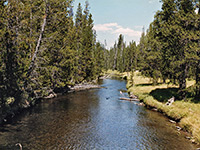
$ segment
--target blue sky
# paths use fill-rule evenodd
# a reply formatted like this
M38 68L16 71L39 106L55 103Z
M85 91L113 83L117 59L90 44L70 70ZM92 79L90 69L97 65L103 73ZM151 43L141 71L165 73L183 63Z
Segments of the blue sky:
M123 34L127 45L130 41L135 40L138 44L141 34L143 26L146 30L151 22L153 21L153 18L157 10L160 10L161 8L162 3L157 0L88 0L88 1L90 5L90 12L92 13L94 22L94 29L96 30L97 34L97 40L101 42L102 44L106 40L107 44L107 48L113 46L115 42L118 38L119 34ZM74 9L74 14L76 13L76 9L79 2L81 3L83 8L84 8L85 4L85 0L74 0Z

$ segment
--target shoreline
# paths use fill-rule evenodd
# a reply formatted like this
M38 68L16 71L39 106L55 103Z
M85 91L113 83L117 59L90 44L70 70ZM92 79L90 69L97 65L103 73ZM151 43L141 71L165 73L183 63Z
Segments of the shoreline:
M137 96L140 101L144 103L146 108L153 111L156 111L167 117L171 123L176 123L177 130L185 132L191 135L190 137L184 137L189 140L193 143L199 145L200 143L200 130L198 126L199 124L197 111L196 107L200 107L200 104L196 104L191 102L187 102L183 100L175 100L171 106L170 104L170 106L166 104L167 100L172 97L170 97L172 95L168 95L167 90L172 89L176 89L176 87L172 85L162 84L158 85L154 85L150 84L150 79L148 78L143 77L140 75L136 76L134 72L134 85L132 85L130 77L127 74L127 88L129 95L133 95ZM167 95L168 96L169 98L162 101L159 101L159 96L163 98ZM152 93L156 91L156 90L159 91L156 96L152 94ZM162 90L166 92L166 93L161 93ZM143 82L140 83L137 79ZM195 113L196 110L196 115Z
M176 126L176 130L181 133L181 132L186 134L188 135L189 133L189 136L185 136L185 139L189 140L192 143L197 145L198 146L200 145L199 141L195 139L194 138L194 137L191 132L181 127L180 122L182 118L182 117L177 119L176 117L171 116L166 113L163 109L149 103L147 101L148 98L147 97L143 98L140 96L138 96L138 98L140 101L140 102L144 104L143 106L147 108L149 110L157 112L168 118L170 123L175 124ZM136 94L135 96L137 96ZM151 101L150 99L149 101Z
M200 114L200 103L196 104L193 102L188 102L184 100L175 100L171 106L167 105L166 102L175 95L172 95L170 98L170 94L168 95L167 90L172 90L177 89L177 86L176 86L169 84L164 84L152 85L150 78L145 77L141 76L140 72L134 72L133 79L131 79L131 75L130 72L127 72L121 73L117 71L113 71L109 70L108 74L114 74L116 78L117 77L118 77L127 81L126 88L127 86L127 91L130 97L132 96L137 97L143 106L150 110L155 111L161 114L169 119L169 122L176 124L176 131L184 133L185 133L190 136L185 136L186 139L190 140L190 142L197 145L198 146L200 146L200 122L199 118ZM168 98L164 101L160 101L153 96L152 91L156 91L157 90L166 90L166 93L160 93L156 96L166 97L167 94ZM193 84L190 80L187 87L191 86ZM171 94L176 94L172 92Z
M0 126L2 126L8 123L14 118L21 114L23 110L28 110L34 107L43 100L48 99L53 99L59 96L63 95L67 95L69 93L81 91L86 90L102 88L100 85L89 82L90 83L77 84L73 86L60 90L63 92L55 92L51 91L48 96L41 98L35 98L33 102L31 103L29 103L26 101L25 100L26 104L21 104L20 106L16 106L12 108L8 108L7 112L0 119Z

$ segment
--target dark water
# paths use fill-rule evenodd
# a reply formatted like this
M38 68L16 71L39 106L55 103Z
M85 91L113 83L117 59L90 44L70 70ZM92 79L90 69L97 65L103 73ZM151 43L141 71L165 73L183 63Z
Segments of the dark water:
M55 150L76 149L80 150L85 149L92 149L101 150L106 149L121 150L125 150L129 149L134 150L191 150L196 148L191 143L184 138L184 136L176 131L174 126L164 117L158 113L150 111L141 106L136 105L132 102L119 100L120 94L119 90L126 90L125 85L126 85L125 81L105 79L102 84L107 88L88 90L90 91L84 91L73 93L51 100L47 100L40 104L30 111L23 114L10 124L0 128L0 149L13 150L20 148L14 145L19 142L23 145L23 149L44 150Z

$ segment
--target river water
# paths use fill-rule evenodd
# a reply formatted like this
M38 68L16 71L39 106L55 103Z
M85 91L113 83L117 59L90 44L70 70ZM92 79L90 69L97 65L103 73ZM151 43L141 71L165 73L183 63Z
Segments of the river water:
M160 114L149 110L132 102L119 100L120 94L119 90L123 91L126 90L126 83L127 82L113 79L105 79L101 83L105 88L82 91L68 94L57 98L44 101L32 109L24 113L8 124L0 128L0 149L11 150L17 150L20 148L14 145L17 143L21 143L23 147L23 150L27 150L31 149L36 150L55 150L76 149L80 150L85 149L91 150L89 149L104 150L104 149L123 150L191 150L195 149L194 145L184 138L183 134L181 134L175 129L175 125L169 123L168 119L164 117Z

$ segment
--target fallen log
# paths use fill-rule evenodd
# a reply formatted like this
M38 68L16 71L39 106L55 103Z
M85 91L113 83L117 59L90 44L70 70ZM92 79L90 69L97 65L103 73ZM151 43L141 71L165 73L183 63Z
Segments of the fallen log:
M134 101L141 101L139 99L135 99L129 98L120 97L119 99L121 100Z

